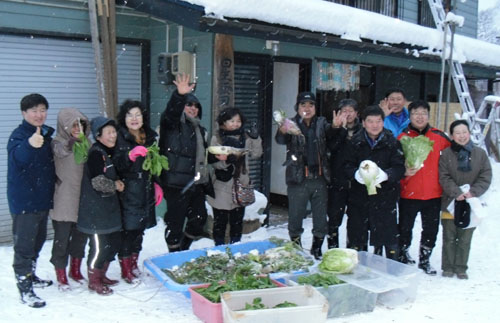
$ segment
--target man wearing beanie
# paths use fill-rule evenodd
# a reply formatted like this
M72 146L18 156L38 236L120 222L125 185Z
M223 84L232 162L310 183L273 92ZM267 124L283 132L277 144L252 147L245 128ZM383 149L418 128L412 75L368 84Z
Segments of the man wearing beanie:
M307 202L311 203L313 222L313 241L311 249L311 253L316 259L320 259L322 255L321 249L324 239L327 234L327 201L328 197L327 186L330 180L330 173L327 154L327 150L332 143L333 129L325 118L316 115L315 96L312 92L303 92L298 95L295 107L297 114L292 120L296 123L301 131L299 135L289 133L283 125L279 128L275 137L277 144L287 145L286 168L286 178L289 207L289 218L288 229L291 240L301 245L301 235L304 231L302 222L306 215Z

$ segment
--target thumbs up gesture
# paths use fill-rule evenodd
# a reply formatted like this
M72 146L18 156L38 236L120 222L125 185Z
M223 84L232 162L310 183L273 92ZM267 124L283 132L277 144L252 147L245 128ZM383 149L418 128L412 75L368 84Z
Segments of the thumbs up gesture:
M28 139L29 144L33 147L35 148L39 148L43 145L44 141L44 139L42 135L41 134L41 127L37 127L37 129L35 133Z

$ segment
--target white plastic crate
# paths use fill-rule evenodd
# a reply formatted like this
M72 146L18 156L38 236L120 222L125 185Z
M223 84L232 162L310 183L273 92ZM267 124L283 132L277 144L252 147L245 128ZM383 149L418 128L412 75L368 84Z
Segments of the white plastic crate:
M221 297L223 320L226 323L230 322L249 323L297 323L312 322L317 323L326 322L329 305L327 299L313 287L307 285L305 286L297 286L258 290L226 292ZM261 297L263 303L268 309L254 310L244 310L246 302L252 305L254 298ZM273 308L273 307L286 301L297 304L297 307Z

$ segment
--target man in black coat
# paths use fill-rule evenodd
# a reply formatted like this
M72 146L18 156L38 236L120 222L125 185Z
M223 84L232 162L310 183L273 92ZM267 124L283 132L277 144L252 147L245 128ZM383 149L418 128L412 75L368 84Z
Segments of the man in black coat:
M344 167L347 177L351 180L352 186L350 191L348 204L349 214L347 229L349 247L359 250L367 250L368 232L370 230L370 244L375 246L375 253L381 255L385 245L386 257L396 260L398 253L397 203L399 196L399 182L405 174L404 158L401 145L394 137L390 131L383 128L384 114L381 108L377 106L366 107L362 117L363 130L357 133L347 145ZM376 188L376 194L369 195L363 179L359 176L360 163L366 160L374 162L379 167L379 174L376 181L380 187Z
M161 154L166 155L169 161L169 170L162 173L161 177L164 194L167 204L167 211L164 218L166 224L165 239L170 252L188 250L193 240L203 235L203 230L207 217L207 213L205 205L205 193L206 187L210 187L211 183L207 169L205 151L207 147L206 136L206 130L200 124L202 109L200 102L195 96L191 94L195 84L189 84L189 75L178 76L174 82L177 87L170 99L165 110L161 116L159 145Z
M333 142L330 161L331 171L331 182L329 186L328 197L328 248L338 248L339 244L338 229L342 223L346 209L348 198L348 192L351 185L350 181L348 180L342 167L344 160L345 151L348 141L363 128L358 118L358 106L356 101L352 99L344 99L339 102L338 110L334 114L332 125L334 129Z

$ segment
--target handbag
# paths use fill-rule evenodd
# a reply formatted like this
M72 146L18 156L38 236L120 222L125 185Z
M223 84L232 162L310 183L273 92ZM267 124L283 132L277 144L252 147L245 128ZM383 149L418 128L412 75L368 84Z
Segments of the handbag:
M240 182L239 178L235 178L234 180L232 194L233 203L238 205L242 207L245 207L255 202L254 184L249 183L248 185L244 185Z
M454 222L457 227L461 228L465 228L469 226L471 219L471 209L469 203L468 204L466 200L459 201L455 200L454 215Z

